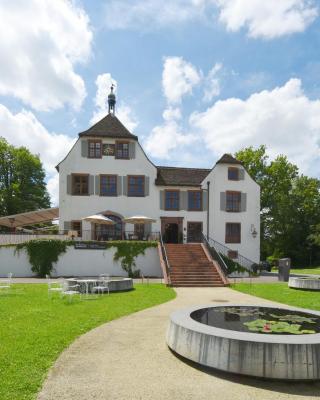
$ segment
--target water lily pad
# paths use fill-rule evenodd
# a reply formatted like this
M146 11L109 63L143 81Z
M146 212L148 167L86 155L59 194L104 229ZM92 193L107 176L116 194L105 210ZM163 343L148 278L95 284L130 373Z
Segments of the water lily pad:
M301 324L291 324L287 322L283 321L271 321L263 319L258 319L250 322L245 322L244 325L248 327L249 330L253 332L270 333L280 333L285 334L283 333L295 334L299 335L300 334L310 334L316 332L313 330L301 330Z

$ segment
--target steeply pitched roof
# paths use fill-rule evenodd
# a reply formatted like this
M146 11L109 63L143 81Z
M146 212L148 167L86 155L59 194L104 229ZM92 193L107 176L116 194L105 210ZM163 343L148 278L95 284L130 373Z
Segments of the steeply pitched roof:
M87 130L80 133L79 134L80 137L103 137L114 138L127 139L131 139L138 140L137 136L131 134L115 115L111 114L108 114L94 125Z
M157 177L155 181L155 185L174 186L199 186L203 180L208 174L211 170L209 169L189 168L171 167L157 166Z
M229 154L225 154L215 163L218 164L237 164L242 165L242 163L231 155Z

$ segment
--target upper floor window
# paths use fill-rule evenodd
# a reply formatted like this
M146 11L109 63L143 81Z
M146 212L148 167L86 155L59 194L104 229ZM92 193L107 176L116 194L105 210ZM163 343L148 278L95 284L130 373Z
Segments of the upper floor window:
M116 142L116 150L115 157L118 159L129 159L129 143L127 142Z
M189 191L188 194L188 210L191 211L201 211L202 209L202 192L200 191Z
M89 140L88 144L89 144L88 152L89 158L101 158L102 156L102 144L101 140Z
M226 194L226 211L233 212L240 212L241 210L241 192L231 191L227 191Z
M179 210L179 191L177 190L166 190L165 193L165 209L168 210Z
M100 195L103 196L116 196L117 194L117 176L115 175L100 175Z
M241 224L239 223L226 223L226 228L225 243L241 243Z
M89 193L89 175L85 174L86 175L77 174L73 174L72 177L72 194L75 195L88 195Z
M145 177L143 176L128 176L128 196L137 197L145 196L144 195L145 187Z
M235 181L239 180L239 168L233 167L229 167L228 170L228 180L235 180Z

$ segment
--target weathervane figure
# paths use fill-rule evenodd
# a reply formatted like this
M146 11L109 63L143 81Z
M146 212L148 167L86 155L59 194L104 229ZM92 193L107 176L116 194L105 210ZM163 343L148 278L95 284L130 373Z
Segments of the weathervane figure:
M108 113L114 115L115 113L116 96L115 95L113 92L115 86L112 84L110 88L111 91L109 95L108 96Z

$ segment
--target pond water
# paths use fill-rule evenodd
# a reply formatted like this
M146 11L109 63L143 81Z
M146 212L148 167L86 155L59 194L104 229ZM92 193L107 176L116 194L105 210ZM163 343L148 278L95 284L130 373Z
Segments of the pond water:
M267 334L275 334L298 335L305 334L320 333L320 316L308 313L285 309L264 307L244 306L226 306L224 307L213 307L200 309L195 311L190 314L191 318L198 322L218 328L236 331Z

